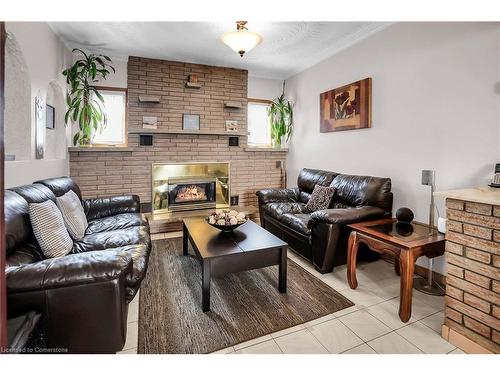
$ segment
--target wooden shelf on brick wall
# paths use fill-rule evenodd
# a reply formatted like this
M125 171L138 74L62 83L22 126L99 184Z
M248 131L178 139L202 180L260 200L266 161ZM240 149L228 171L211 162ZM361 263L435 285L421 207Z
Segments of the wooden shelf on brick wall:
M156 104L160 103L160 97L156 96L139 96L139 102L142 103L151 103Z
M199 83L187 82L186 81L185 86L186 88L193 89L200 89L201 87L201 85Z
M242 109L242 104L241 102L233 101L228 101L224 103L224 108L229 109Z
M130 134L169 134L176 135L180 134L189 135L205 135L228 136L246 136L249 134L246 132L241 132L243 131L235 132L230 132L222 130L223 131L205 130L198 130L200 131L192 130L174 130L152 129L131 129L127 132Z

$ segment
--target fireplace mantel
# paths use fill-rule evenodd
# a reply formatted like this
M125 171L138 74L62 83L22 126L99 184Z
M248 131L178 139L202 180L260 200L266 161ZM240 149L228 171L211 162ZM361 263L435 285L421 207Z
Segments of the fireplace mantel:
M152 134L189 135L204 135L211 136L209 135L218 136L247 136L248 132L241 131L235 132L230 132L222 130L221 131L211 130L183 130L161 129L130 129L127 134Z

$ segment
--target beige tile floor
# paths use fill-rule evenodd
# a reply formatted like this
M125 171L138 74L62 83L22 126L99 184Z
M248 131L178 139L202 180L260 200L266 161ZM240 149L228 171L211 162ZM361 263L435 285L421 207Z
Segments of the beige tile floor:
M373 354L377 353L388 354L438 353L463 354L461 350L440 337L441 325L444 318L444 298L427 295L414 290L412 310L412 318L406 324L400 321L398 315L399 291L399 278L394 272L392 265L382 260L373 263L359 264L357 273L359 286L356 290L350 290L346 278L346 266L336 267L333 273L320 275L309 263L290 251L289 257L309 272L354 302L354 306L312 321L217 351L216 354L297 354L305 353L322 354L331 353L354 354ZM138 295L129 305L128 332L125 346L121 354L137 353L137 337ZM164 238L167 236L158 236L155 238Z

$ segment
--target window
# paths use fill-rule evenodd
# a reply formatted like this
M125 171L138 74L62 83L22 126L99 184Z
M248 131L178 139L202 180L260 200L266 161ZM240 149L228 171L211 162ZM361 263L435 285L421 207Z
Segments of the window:
M94 144L123 145L126 143L126 89L110 88L103 88L98 90L104 100L104 110L107 116L107 124L102 132L96 132L92 142Z
M248 144L254 146L267 147L271 146L271 137L270 124L267 112L270 102L265 100L261 100L249 99L248 106L248 129L249 133L248 140Z

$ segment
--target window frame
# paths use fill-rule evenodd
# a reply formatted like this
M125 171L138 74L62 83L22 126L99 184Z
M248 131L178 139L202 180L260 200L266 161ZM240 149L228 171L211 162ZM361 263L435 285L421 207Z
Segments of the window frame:
M268 106L272 104L273 102L272 100L266 99L251 98L247 98L247 108L250 103L263 104ZM266 145L258 144L252 144L247 141L247 145L252 148L272 148L272 139L270 139L270 143ZM247 109L247 123L248 121L248 107Z
M99 91L108 91L123 92L125 95L125 114L124 135L123 140L124 138L124 143L91 143L93 147L107 147L111 146L118 147L128 147L128 89L120 87L102 86L94 86Z

